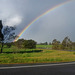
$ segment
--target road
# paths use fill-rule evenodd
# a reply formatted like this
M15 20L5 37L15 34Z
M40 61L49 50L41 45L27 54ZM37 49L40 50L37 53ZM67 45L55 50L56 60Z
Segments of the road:
M24 66L25 65L16 66L6 67L8 66L4 67L0 67L0 75L75 75L75 62L71 63L66 63L52 64L44 64L30 65L26 65Z

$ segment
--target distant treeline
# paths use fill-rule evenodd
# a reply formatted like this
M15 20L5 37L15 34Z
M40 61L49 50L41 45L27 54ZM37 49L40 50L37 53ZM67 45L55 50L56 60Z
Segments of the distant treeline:
M59 49L62 50L60 49L65 50L75 50L75 42L72 42L69 37L65 37L62 42L61 42L56 39L53 40L51 44L51 41L50 43L46 42L37 44L40 45L52 45L52 49L57 49L55 50Z
M52 49L59 50L75 50L75 42L72 42L69 37L65 37L62 42L61 42L56 39L53 40L51 44L51 42L49 43L47 42L37 44L39 45L52 45ZM11 47L11 45L12 45L18 48L26 48L31 49L36 48L37 42L31 39L29 40L22 39L18 39L16 42L6 43L4 43L8 46L6 47Z

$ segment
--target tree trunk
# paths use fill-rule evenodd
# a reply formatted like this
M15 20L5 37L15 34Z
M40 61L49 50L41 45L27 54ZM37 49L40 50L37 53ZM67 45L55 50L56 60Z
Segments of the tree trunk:
M2 47L1 49L1 54L2 52Z
M3 42L2 42L1 53L3 52Z

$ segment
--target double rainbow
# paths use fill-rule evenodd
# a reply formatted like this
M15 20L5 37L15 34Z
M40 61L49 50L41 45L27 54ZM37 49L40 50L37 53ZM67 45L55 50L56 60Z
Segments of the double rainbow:
M20 38L18 37L21 37L24 32L26 32L26 31L32 24L33 26L33 22L34 23L39 19L44 16L56 9L74 0L67 0L66 2L62 3L51 8L47 11L42 14L36 18L31 22L20 32L18 36L14 41L16 41Z

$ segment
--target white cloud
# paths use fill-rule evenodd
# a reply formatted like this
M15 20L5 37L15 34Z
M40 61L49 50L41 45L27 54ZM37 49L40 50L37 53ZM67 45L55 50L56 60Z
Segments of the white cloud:
M23 19L22 20L23 15L24 15L25 18L25 15L23 13L22 15L23 11L22 7L23 9L22 5L23 6L21 2L17 0L0 0L0 20L2 20L3 24L3 25L14 26L12 25L17 25L21 24ZM16 3L15 4L15 2L16 2ZM17 3L19 4L16 4Z
M4 25L6 25L11 26L20 24L22 21L22 17L18 15L14 15L16 16L13 16L7 19Z

